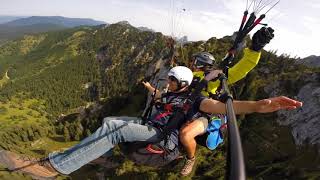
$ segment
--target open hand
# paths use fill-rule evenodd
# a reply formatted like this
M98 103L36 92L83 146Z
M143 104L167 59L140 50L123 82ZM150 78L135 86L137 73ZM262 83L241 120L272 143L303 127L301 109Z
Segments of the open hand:
M151 86L152 87L150 83L148 82L142 81L142 83L148 90Z
M286 110L290 110L295 109L301 107L303 103L289 98L284 96L278 96L280 97L268 98L270 99L265 99L258 101L256 107L257 107L256 112L263 113L267 113L285 109Z

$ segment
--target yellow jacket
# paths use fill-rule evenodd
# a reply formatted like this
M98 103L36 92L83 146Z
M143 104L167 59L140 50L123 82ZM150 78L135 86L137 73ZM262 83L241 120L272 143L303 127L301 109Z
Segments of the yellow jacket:
M248 48L244 48L244 55L240 61L228 70L228 84L231 84L236 82L245 77L249 71L250 71L258 64L260 57L261 53L259 52L254 51ZM215 80L217 81L209 81L207 87L206 92L204 89L202 92L203 95L208 97L210 92L212 94L216 94L216 91L220 84L220 80ZM204 72L202 71L196 71L198 72L193 72L194 78L200 78L201 81L204 77Z

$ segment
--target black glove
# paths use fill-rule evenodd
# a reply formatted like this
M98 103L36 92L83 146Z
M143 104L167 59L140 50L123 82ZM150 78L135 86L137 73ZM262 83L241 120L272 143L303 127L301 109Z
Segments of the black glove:
M255 51L260 51L266 44L270 42L270 41L274 36L273 32L275 31L270 27L267 28L263 27L255 33L252 38L252 44L250 48L251 49Z

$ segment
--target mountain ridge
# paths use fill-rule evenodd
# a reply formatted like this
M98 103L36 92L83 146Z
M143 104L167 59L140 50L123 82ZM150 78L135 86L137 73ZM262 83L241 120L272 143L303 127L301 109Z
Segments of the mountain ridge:
M18 19L27 17L25 16L16 16L4 15L0 15L0 24L2 24Z
M0 116L5 118L7 125L15 129L6 133L7 127L2 128L3 136L0 136L0 147L39 156L56 149L47 148L44 139L50 138L68 142L81 139L91 134L101 123L105 116L118 116L123 115L140 116L145 104L146 92L140 82L144 80L155 84L169 66L170 50L166 45L168 38L160 33L142 31L126 23L118 23L107 26L79 27L60 31L44 33L28 36L0 47L0 73L2 77L8 72L9 79L5 81L0 93ZM246 116L246 120L239 120L246 154L249 176L253 178L259 176L268 179L276 174L278 178L300 178L313 176L305 173L299 168L313 166L317 161L294 165L289 164L296 158L297 150L289 128L282 128L276 125L277 120L284 117L274 113L265 115L253 115ZM284 94L290 97L298 96L301 88L314 80L303 81L307 75L313 74L317 75L317 71L302 65L294 64L295 59L284 56L278 56L270 52L263 51L260 62L256 68L249 73L247 77L235 85L238 99L260 99L276 95ZM135 165L119 155L117 150L116 155L122 165L105 171L105 177L134 177L161 179L178 178L179 169L181 161L161 169L154 169ZM213 151L199 146L197 159L199 163L192 175L194 179L201 178L216 179L223 178L225 174L225 152L223 147ZM220 39L211 38L207 41L189 42L177 50L178 63L187 64L190 57L198 51L208 51L215 54L217 60L221 60L232 43L231 37L225 37ZM15 128L21 123L37 122L37 120L49 123L20 129ZM275 162L275 168L271 171L260 167L271 162ZM31 147L35 140L45 143L42 147ZM86 172L81 170L72 175L84 178ZM15 117L6 113L19 112L19 116ZM295 116L300 114L298 110L289 112ZM304 154L315 157L312 153L302 151ZM91 168L90 172L96 172L97 168ZM266 148L271 142L273 148ZM241 53L235 60L239 60ZM258 135L251 132L258 131Z
M50 24L54 24L67 27L74 27L82 25L94 26L102 24L106 24L107 23L102 21L98 21L88 18L71 18L59 16L32 16L30 17L22 18L11 21L4 24L2 25L13 26L23 26L37 24L44 24L42 23Z
M320 56L312 55L311 55L307 57L302 59L298 59L297 62L298 63L306 65L310 67L320 67Z
M68 18L60 16L32 16L30 17L20 18L6 23L0 24L0 45L10 40L20 38L27 34L33 34L50 31L54 31L66 29L71 28L78 26L95 26L103 24L109 25L102 21L96 21L92 19L86 18Z

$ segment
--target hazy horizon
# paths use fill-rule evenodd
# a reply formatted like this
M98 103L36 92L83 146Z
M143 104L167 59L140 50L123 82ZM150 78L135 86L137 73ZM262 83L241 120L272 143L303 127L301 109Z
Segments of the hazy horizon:
M211 37L215 37L220 38L224 36L229 35L238 30L243 13L246 7L246 0L231 0L227 2L220 0L200 0L196 2L189 0L165 0L161 2L154 0L138 0L134 2L129 0L94 0L90 1L80 0L72 0L66 1L58 0L54 1L42 0L32 0L28 1L16 0L12 0L3 2L0 10L3 15L10 16L60 16L72 18L88 18L112 24L121 21L127 21L132 25L136 27L144 26L167 35L174 35L180 37L186 35L190 41L207 40ZM275 38L264 48L267 50L277 50L277 54L287 54L291 56L306 57L312 55L320 56L320 50L317 45L320 40L320 36L317 31L320 30L320 20L315 17L320 17L320 2L313 0L306 2L301 2L297 0L288 1L282 0L276 7L269 12L263 22L268 24L275 29ZM173 21L178 19L180 21L174 28ZM252 34L259 29L256 27L250 34ZM175 9L170 11L170 7L173 7L173 1ZM175 17L172 16L174 10Z

